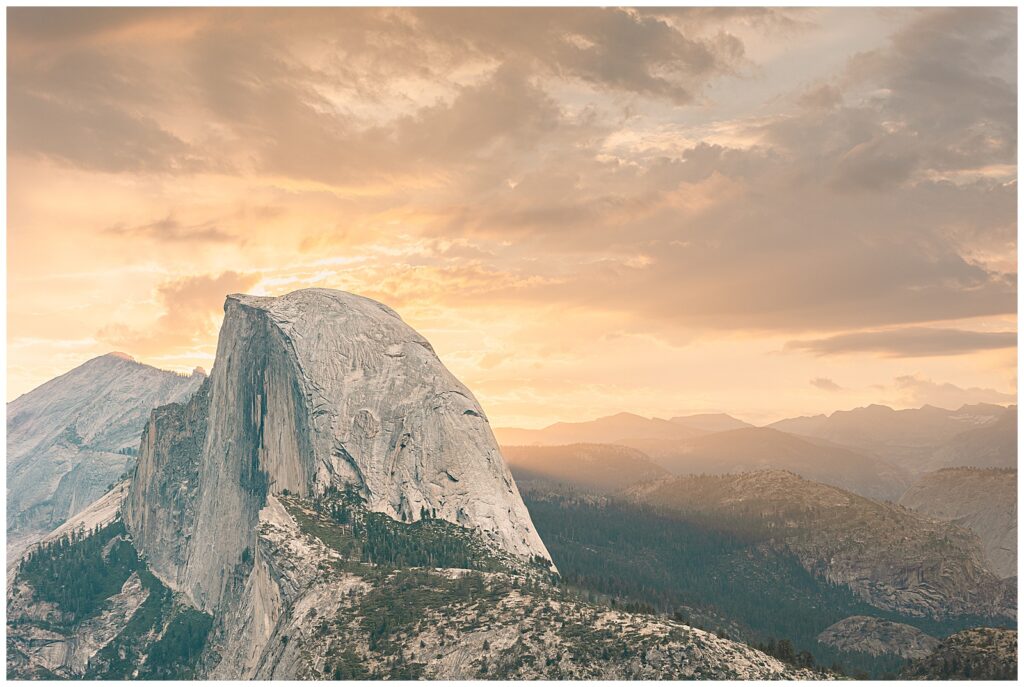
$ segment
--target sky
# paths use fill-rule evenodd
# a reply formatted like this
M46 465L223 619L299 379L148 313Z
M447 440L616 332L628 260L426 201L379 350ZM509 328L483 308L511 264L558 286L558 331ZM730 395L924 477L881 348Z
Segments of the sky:
M343 289L385 302L431 341L444 363L475 393L495 426L535 427L628 411L657 417L724 411L755 423L882 402L895 407L1016 402L1017 17L1015 9L208 9L12 8L8 10L8 400L97 355L117 350L164 369L211 368L226 293L275 295L311 286Z

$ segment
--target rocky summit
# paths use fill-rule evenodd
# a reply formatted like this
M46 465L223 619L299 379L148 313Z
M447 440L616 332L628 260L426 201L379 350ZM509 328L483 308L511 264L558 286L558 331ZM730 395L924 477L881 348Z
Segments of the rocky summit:
M484 412L471 393L441 363L429 343L387 306L352 294L313 288L276 298L235 295L227 297L215 364L208 383L189 405L158 410L144 431L137 477L124 514L141 553L148 557L155 573L205 611L217 609L230 570L254 544L258 514L269 494L290 493L309 498L329 488L355 487L368 509L411 524L427 515L476 531L492 545L522 558L549 558L500 454Z
M10 402L7 407L7 484L8 488L7 551L9 563L16 561L20 552L98 498L133 465L141 431L154 407L188 398L206 377L200 370L188 375L159 369L139 363L124 353L111 353L93 359Z

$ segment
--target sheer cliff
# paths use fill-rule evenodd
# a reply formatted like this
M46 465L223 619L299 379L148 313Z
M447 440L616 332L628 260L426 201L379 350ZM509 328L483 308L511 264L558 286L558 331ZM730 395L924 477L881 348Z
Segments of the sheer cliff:
M369 510L409 523L428 515L475 531L488 543L523 559L549 558L498 450L485 414L471 393L442 364L428 342L388 307L363 297L325 289L308 289L276 298L235 295L227 297L215 364L206 387L190 403L158 410L145 429L137 471L125 514L127 524L156 575L205 611L218 607L235 566L254 548L258 516L269 494L319 495L329 488L355 487Z

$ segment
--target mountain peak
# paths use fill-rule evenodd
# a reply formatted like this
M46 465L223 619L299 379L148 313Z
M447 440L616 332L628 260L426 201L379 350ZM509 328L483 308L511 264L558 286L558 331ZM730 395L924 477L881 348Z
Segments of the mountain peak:
M200 608L211 609L219 603L229 572L254 541L259 515L270 495L292 494L306 499L334 489L355 489L369 509L405 523L420 520L425 514L476 531L484 541L522 559L550 559L500 453L485 414L471 392L445 368L426 339L402 321L395 311L370 299L330 289L306 289L278 297L228 295L215 361L209 381L188 408L170 409L148 426L139 460L139 474L148 477L133 484L126 519L143 553L149 555L156 573L186 593ZM159 498L144 498L176 489L177 471L194 470L196 486L181 503L162 503ZM180 429L187 416L193 437L183 437ZM183 529L191 535L183 544L178 533Z

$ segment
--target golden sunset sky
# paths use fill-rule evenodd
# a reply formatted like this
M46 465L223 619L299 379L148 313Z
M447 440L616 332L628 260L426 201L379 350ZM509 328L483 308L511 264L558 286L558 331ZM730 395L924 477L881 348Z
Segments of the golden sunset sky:
M576 8L539 10L8 9L8 400L93 357L117 349L160 368L211 367L224 296L232 291L274 295L309 286L340 288L384 301L429 339L446 365L476 393L494 426L537 426L627 411L659 417L720 410L757 423L880 402L898 407L1016 401L1016 9L630 10Z

